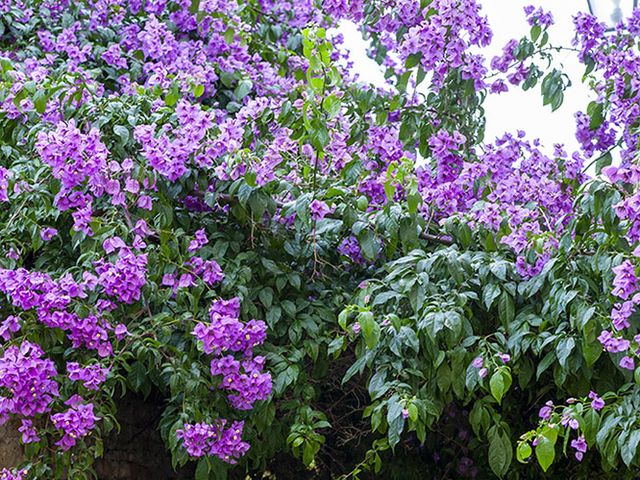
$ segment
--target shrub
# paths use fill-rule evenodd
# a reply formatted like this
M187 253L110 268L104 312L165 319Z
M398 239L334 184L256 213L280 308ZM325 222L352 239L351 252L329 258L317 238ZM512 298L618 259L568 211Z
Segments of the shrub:
M166 403L159 429L176 466L197 460L196 479L276 472L290 454L313 476L359 477L368 471L391 477L423 478L425 467L443 478L487 477L536 478L551 468L573 478L634 476L640 432L638 428L637 243L638 54L638 12L609 36L593 16L577 14L575 52L586 67L585 78L599 97L576 116L581 151L568 155L560 145L549 151L521 131L485 143L483 99L519 85L528 90L540 83L543 102L557 110L571 81L555 64L547 30L554 18L540 9L525 8L531 31L488 63L479 53L491 42L491 29L475 0L374 2L226 1L11 0L0 6L0 226L0 290L3 294L0 361L0 419L20 418L26 460L1 478L90 478L107 434L117 429L117 400L128 392L159 393ZM343 38L330 28L341 18L357 22L372 43L372 57L386 68L387 88L376 89L358 82L350 68ZM596 166L597 178L587 176L587 160ZM619 166L610 166L614 152L619 150Z

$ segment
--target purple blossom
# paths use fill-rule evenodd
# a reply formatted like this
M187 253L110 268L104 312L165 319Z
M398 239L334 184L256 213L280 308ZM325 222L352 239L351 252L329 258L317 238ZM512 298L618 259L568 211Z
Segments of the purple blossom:
M21 438L23 443L25 444L39 442L41 437L38 437L36 429L34 428L31 420L23 419L21 421L21 425L18 430L22 434Z
M572 440L570 444L572 448L576 450L575 454L577 461L582 461L584 453L586 453L588 446L584 436L580 435L577 439Z
M85 387L90 390L98 390L101 384L105 381L106 377L110 370L110 369L97 364L89 365L85 367L81 367L77 362L67 362L67 370L70 380L82 382Z
M51 417L54 427L62 431L62 438L55 443L64 451L68 450L76 445L77 440L89 434L91 430L95 427L95 422L99 419L94 415L93 404L91 403L85 404L83 399L76 394L64 403L70 407L70 408L63 412L52 415Z
M28 473L27 469L17 470L11 470L4 467L0 472L0 480L25 480Z
M204 229L201 229L195 232L195 238L189 243L188 250L190 252L197 250L208 243L208 239Z
M539 25L544 28L547 28L554 24L554 20L552 15L550 12L546 12L541 8L536 9L532 6L524 6L524 11L527 16L527 20L530 26Z
M597 393L590 391L588 395L588 398L592 399L591 405L592 407L595 411L600 411L603 407L604 409L605 404L604 400L600 397L599 397Z
M633 314L634 308L634 302L630 301L627 301L621 304L616 304L612 310L611 315L612 323L616 330L620 331L630 326L628 319Z
M539 413L539 417L543 420L549 420L553 411L553 405L552 401L547 401L544 406L540 409Z
M0 324L0 337L4 339L5 341L9 341L11 337L11 334L20 331L21 327L20 322L20 318L16 316L10 315Z
M43 241L50 241L56 234L57 236L57 230L54 228L50 227L46 227L41 230L40 235Z
M561 425L576 430L579 428L579 424L577 419L573 418L572 414L571 413L567 413L565 414L564 414L561 420Z
M604 330L606 331L602 331L598 339L607 351L611 353L625 352L629 349L630 345L629 341L623 338L614 337L611 332Z
M311 218L315 221L321 220L326 216L332 212L332 209L325 203L319 200L315 199L310 203Z
M637 279L635 273L635 267L629 260L625 260L622 264L612 269L615 274L613 284L615 288L613 289L612 294L626 300L637 290Z
M509 354L503 353L499 353L498 356L502 361L502 362L506 364L507 363L511 360L511 356Z
M114 333L117 339L121 340L130 334L127 328L124 324L117 324L114 330Z
M249 448L249 444L242 441L242 437L244 422L233 422L229 428L225 428L226 424L226 420L218 420L211 424L205 423L185 424L183 428L177 430L176 434L178 439L182 440L182 443L188 454L193 457L211 456L215 456L228 463L235 463Z
M482 357L476 357L473 361L471 365L475 368L478 369L482 368L484 364Z
M0 360L0 386L11 393L7 396L0 397L0 419L5 418L9 414L14 414L29 418L48 411L51 403L59 394L58 385L55 379L57 373L53 361L43 358L44 352L39 346L25 340L19 347L14 345L7 348Z
M353 236L351 236L344 239L338 247L338 252L342 255L350 259L354 263L360 265L366 264L366 261L362 255L360 247L357 238Z
M634 359L628 356L623 356L620 361L619 363L620 367L626 369L630 370L634 370L635 368L635 364Z
M128 248L123 246L119 248L118 258L114 264L101 259L95 262L95 268L98 275L98 284L102 286L106 294L115 297L121 301L130 304L140 299L141 289L146 283L147 254L136 255Z

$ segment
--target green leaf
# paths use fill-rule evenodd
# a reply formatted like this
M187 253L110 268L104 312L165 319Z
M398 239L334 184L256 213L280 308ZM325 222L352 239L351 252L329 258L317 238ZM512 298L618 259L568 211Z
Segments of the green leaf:
M140 362L136 362L132 366L129 372L128 376L128 380L131 386L133 391L137 392L141 390L145 384L147 380L147 370L145 366Z
M531 38L534 43L539 37L542 31L542 29L540 25L534 25L531 29Z
M32 100L34 105L35 110L40 114L42 114L45 112L47 103L47 96L43 90L37 90L33 96Z
M547 436L543 435L539 437L538 442L535 448L535 452L538 462L542 468L546 472L553 462L555 457L555 441L556 441L554 437Z
M622 443L619 441L620 454L623 461L628 467L632 464L637 452L638 445L640 442L640 430L634 430ZM619 438L622 440L622 437Z
M357 319L361 327L361 331L363 335L366 344L369 349L373 349L376 345L380 337L380 326L375 320L372 312L362 312L358 315Z
M503 397L510 387L512 382L512 378L510 374L506 369L502 368L502 369L495 371L491 378L489 383L491 392L493 397L500 403L501 403Z
M500 478L504 476L508 470L512 459L512 447L509 438L504 432L500 433L497 427L495 426L490 429L488 434L489 442L489 449L488 453L489 459L489 464L494 473Z
M571 337L561 339L556 346L556 354L559 362L562 367L566 369L568 359L575 346L575 340Z
M513 297L506 291L503 291L498 304L498 312L500 320L505 326L509 324L514 318L515 312Z
M171 107L175 105L179 99L180 98L180 94L177 87L173 86L166 95L165 98L165 102L167 106Z
M358 236L359 242L363 256L368 260L372 261L376 259L380 246L376 236L374 232L365 228Z
M607 167L607 166L611 165L612 161L612 156L610 152L606 152L606 153L602 155L596 160L595 165L596 174L600 174L603 168Z
M195 480L209 480L209 467L207 458L201 458L198 463L196 468L195 475Z
M483 292L482 296L483 298L483 302L488 311L490 309L494 301L500 294L500 287L496 284L488 284L483 287Z
M387 371L381 369L376 372L371 378L369 382L368 390L372 400L375 400L383 395L387 392L391 385L386 384L387 375Z
M268 309L272 306L273 293L272 288L268 287L261 290L260 291L258 295L261 302L264 306L264 307Z
M249 94L253 87L252 81L248 79L241 79L238 83L234 91L234 95L237 100L241 100Z
M197 98L201 97L204 94L205 88L203 85L199 84L197 85L196 85L193 91L194 97Z
M590 119L589 129L593 131L598 129L602 124L604 120L603 108L603 104L593 101L588 104L587 110L587 114L589 115Z
M397 395L393 395L389 400L387 406L387 421L389 428L388 435L389 443L392 448L399 442L404 426L404 419L402 416L403 405L399 402Z
M528 442L523 442L518 445L516 452L516 457L518 461L522 463L526 463L529 458L531 457L532 453L532 448Z
M324 110L328 113L331 119L338 114L341 108L341 101L338 97L333 94L331 94L324 99L322 105Z
M189 8L189 12L194 15L199 11L200 0L191 0L191 4Z
M113 127L113 129L114 133L120 138L120 142L119 143L123 146L127 144L130 138L129 130L125 127L121 125L117 125Z

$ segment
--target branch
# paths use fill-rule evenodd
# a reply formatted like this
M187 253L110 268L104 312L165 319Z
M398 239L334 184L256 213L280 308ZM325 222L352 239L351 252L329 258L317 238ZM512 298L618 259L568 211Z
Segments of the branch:
M431 234L427 232L421 232L418 237L430 243L434 243L449 246L455 243L449 236ZM237 198L232 196L228 194L217 194L217 199L220 203L229 205L238 203ZM277 207L281 209L285 208L286 204L278 200L274 200ZM332 214L328 214L327 218L339 219L340 218Z

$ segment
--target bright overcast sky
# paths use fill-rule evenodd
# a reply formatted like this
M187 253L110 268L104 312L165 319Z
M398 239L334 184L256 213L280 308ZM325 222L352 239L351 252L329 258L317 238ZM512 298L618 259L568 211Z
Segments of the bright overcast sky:
M519 87L512 87L509 92L498 95L490 95L485 104L487 119L486 141L491 141L497 136L505 132L514 132L519 129L525 130L530 138L539 138L549 147L556 143L564 143L570 152L576 149L574 113L579 110L585 110L589 100L588 90L580 81L585 68L578 63L573 52L555 54L558 62L562 64L564 70L574 82L565 95L564 104L553 114L549 106L543 107L539 84L533 89L525 92ZM570 46L573 33L572 17L578 12L587 10L587 0L480 0L484 12L488 17L494 34L493 43L486 53L488 59L501 52L502 47L512 38L519 39L530 30L522 10L525 5L533 4L552 12L556 23L550 30L550 43L557 45ZM356 71L360 73L360 80L382 86L384 80L382 69L365 55L366 45L354 24L343 22L338 30L345 35L345 44L351 48Z

